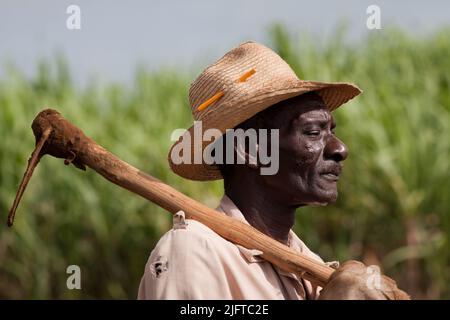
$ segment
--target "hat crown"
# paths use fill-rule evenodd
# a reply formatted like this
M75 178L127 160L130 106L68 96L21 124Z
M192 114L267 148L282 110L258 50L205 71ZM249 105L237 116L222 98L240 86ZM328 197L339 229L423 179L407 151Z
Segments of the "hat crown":
M197 78L191 85L189 92L189 100L193 115L196 120L200 120L214 110L216 110L226 103L239 98L244 100L249 96L253 96L266 87L281 88L294 81L298 82L299 80L295 73L291 68L281 57L268 47L254 42L246 42L231 50L213 64L207 67ZM223 96L215 102L203 110L199 110L200 105L218 93L222 92ZM240 81L247 72L249 76L244 81Z

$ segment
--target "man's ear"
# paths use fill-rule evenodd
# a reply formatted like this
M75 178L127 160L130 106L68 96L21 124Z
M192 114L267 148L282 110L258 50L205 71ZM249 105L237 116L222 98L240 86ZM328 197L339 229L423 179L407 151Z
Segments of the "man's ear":
M257 155L258 154L259 146L257 142L250 150L246 150L245 145L245 143L243 144L238 143L234 145L234 150L236 154L236 163L239 164L244 164L248 166L253 169L259 169L260 165Z

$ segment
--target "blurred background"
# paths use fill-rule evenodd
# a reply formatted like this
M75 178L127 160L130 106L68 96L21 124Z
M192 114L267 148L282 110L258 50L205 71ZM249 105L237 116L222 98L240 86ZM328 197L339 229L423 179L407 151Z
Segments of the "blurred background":
M84 172L64 165L62 160L46 157L41 161L19 207L13 229L6 228L6 217L34 144L34 138L30 126L36 114L45 107L54 107L92 138L124 160L172 185L179 190L212 207L217 205L222 194L222 182L187 182L169 171L166 159L173 129L190 127L192 121L187 96L190 82L209 64L241 42L252 39L270 46L285 58L302 79L355 82L364 90L363 94L335 112L338 136L348 145L350 152L339 187L340 195L336 204L318 208L308 207L299 210L295 230L311 249L327 260L359 259L368 264L377 264L415 298L450 299L450 31L450 2L388 1L206 1L132 1L111 3L107 1L3 1L0 8L0 221L0 263L0 298L62 299L115 298L135 298L146 261L156 242L171 226L171 216L153 204L111 184L90 170ZM66 27L66 8L77 4L81 11L81 30L71 30ZM66 269L70 264L81 267L81 290L68 290ZM366 9L371 3L380 6L381 29L368 30Z

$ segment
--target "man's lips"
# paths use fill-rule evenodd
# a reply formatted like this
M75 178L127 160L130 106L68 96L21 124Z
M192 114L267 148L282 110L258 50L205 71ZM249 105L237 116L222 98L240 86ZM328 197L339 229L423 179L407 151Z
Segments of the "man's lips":
M338 181L339 179L340 174L342 170L341 166L335 166L337 167L330 168L325 170L320 173L321 176L326 179L332 181Z
M330 181L337 181L339 180L339 176L332 173L324 173L320 175L322 176L320 177L322 177Z

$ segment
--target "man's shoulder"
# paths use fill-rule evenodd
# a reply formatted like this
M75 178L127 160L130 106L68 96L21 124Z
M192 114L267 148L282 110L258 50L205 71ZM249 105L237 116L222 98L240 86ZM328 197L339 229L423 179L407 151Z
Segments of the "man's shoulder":
M197 221L188 219L177 222L174 218L174 226L162 236L152 251L146 265L145 272L140 284L139 297L143 299L195 299L212 297L219 298L226 297L230 299L231 295L223 295L228 288L226 271L224 266L234 245L222 238L207 226Z
M153 254L157 253L158 255L161 251L180 250L189 251L206 252L214 250L220 252L219 248L225 248L232 249L235 245L229 241L223 238L210 228L201 222L191 219L187 219L179 223L174 222L172 229L168 230L160 239L154 249Z
M190 219L186 219L181 222L174 222L172 228L166 232L162 238L172 235L183 237L191 237L200 239L213 240L222 240L227 241L210 228L204 224L196 220Z

